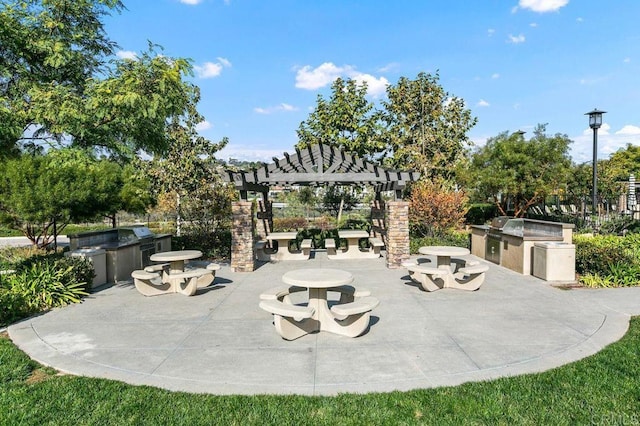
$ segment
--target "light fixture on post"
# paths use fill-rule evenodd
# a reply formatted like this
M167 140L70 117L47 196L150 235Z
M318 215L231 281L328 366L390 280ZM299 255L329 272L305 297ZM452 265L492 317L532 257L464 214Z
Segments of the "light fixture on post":
M593 184L592 193L592 214L596 214L597 202L597 134L598 128L600 128L602 124L602 115L607 111L602 111L595 109L591 111L584 114L589 116L589 125L592 130L593 128L593 169L592 186Z

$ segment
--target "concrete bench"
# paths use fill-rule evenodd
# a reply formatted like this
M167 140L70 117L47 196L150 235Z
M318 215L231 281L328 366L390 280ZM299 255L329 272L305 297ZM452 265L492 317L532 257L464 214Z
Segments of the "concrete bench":
M271 288L264 292L260 294L260 300L277 300L285 303L292 304L289 296L291 293L302 292L306 291L307 289L303 287L295 286L283 285Z
M169 268L170 264L171 263L163 263L159 264L155 264L144 267L144 271L149 272L159 272L164 271L164 270Z
M380 255L380 251L384 245L383 241L379 238L375 237L371 237L370 239L369 237L369 243L373 252Z
M260 308L274 315L274 326L283 339L288 340L293 340L307 334L315 329L314 320L311 319L316 310L312 307L308 306L302 306L287 304L277 300L262 300L259 304Z
M256 257L257 260L264 261L268 262L271 261L271 255L273 251L272 251L266 247L267 241L265 241L261 240L254 243L254 249Z
M335 305L331 307L331 312L336 316L335 321L342 327L341 334L350 337L356 337L365 332L369 325L370 319L370 312L379 305L379 300L371 296L367 296L348 303Z
M192 269L199 269L203 268L209 271L211 271L211 275L204 275L199 279L197 284L198 288L203 288L208 286L214 282L217 271L221 269L220 265L216 263L208 261L202 261L199 260L195 261L189 261L185 268Z
M371 293L368 289L360 288L356 288L350 285L344 285L328 288L327 291L340 292L340 298L339 303L344 304L352 302L357 298L365 297L371 295Z
M435 267L423 266L415 264L411 264L405 263L407 269L412 280L420 284L425 291L435 291L444 287L444 278L449 272L446 270Z
M335 239L325 239L325 247L327 250L327 254L330 255L336 255L336 243Z
M312 246L312 239L303 239L301 243L300 248L304 255L308 257L309 255L310 257L310 253Z
M160 272L150 272L143 270L134 270L131 274L134 281L135 288L144 296L154 296L164 294L171 291L171 284L163 281Z
M478 290L485 280L485 272L489 270L489 266L486 264L475 263L477 264L468 264L468 266L458 269L458 271L454 276L453 282L449 284L449 287L470 291Z
M214 271L204 268L199 268L195 269L187 269L183 272L175 273L170 273L167 278L175 284L175 291L190 296L195 294L200 282L207 282L209 283L213 281L213 277Z

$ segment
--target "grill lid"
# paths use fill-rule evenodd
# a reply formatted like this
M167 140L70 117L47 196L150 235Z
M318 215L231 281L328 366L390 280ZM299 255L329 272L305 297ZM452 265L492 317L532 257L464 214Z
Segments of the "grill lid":
M500 216L493 219L490 226L495 229L502 229L506 223L510 218L509 216Z
M131 242L147 240L153 239L155 235L151 231L148 227L142 226L138 226L134 227L126 227L118 228L118 238L120 242Z

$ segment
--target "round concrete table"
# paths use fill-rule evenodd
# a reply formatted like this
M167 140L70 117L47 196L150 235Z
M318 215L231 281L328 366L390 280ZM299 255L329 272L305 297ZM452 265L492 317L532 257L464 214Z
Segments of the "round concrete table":
M426 246L418 248L420 254L436 256L437 260L437 267L444 269L444 268L451 269L451 256L460 256L469 255L470 251L467 249L462 247L446 246Z
M316 322L316 329L312 331L327 331L338 334L344 334L343 328L335 322L335 317L328 306L327 299L327 289L352 283L354 279L351 273L343 270L319 268L316 269L311 268L307 269L299 269L286 272L282 277L282 281L286 284L309 288L309 299L308 306L314 307L315 311L312 317Z
M184 261L189 260L196 259L202 257L202 252L198 250L184 250L180 251L172 251L156 253L150 256L150 260L154 262L170 262L170 273L176 273L184 271Z

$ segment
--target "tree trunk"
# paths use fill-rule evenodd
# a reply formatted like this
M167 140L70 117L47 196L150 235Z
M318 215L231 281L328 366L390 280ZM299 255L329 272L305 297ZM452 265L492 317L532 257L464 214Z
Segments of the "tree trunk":
M178 193L176 197L176 207L177 211L176 224L176 236L181 236L181 197L179 193Z

